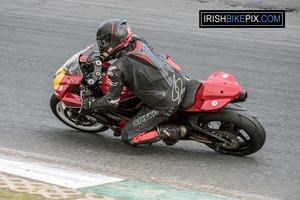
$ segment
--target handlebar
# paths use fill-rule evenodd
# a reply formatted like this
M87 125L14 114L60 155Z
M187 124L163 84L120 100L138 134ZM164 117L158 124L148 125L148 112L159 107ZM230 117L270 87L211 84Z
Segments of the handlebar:
M87 58L86 62L89 64L91 64L94 60L95 62L95 59L96 57L99 58L100 61L103 62L105 61L105 58L101 56L100 56L91 57L96 53L100 53L100 51L94 51L90 53Z

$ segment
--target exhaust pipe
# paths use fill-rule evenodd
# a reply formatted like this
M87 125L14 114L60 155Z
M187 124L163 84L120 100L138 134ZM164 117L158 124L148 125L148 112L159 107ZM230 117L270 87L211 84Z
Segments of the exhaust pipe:
M241 94L237 97L239 98L234 99L231 103L245 102L247 100L248 96L247 92L242 90Z

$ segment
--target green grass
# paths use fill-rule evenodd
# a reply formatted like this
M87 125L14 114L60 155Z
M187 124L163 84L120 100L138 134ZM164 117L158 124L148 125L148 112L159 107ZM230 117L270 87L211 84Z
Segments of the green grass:
M0 200L45 200L47 199L40 195L34 195L23 193L14 192L7 189L1 189L0 187Z
M30 194L24 193L15 192L6 188L4 189L0 188L0 200L48 200L48 198L46 198L41 195ZM87 193L82 193L84 194L69 197L68 200L75 200L79 198L84 198L84 195ZM104 198L103 196L96 194L95 193L95 197L100 198Z

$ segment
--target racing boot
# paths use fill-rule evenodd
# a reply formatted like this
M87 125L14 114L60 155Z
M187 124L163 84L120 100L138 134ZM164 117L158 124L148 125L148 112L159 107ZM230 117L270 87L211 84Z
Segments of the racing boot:
M173 125L159 125L157 128L157 129L159 133L158 137L159 137L165 140L166 144L171 145L175 144L175 143L187 134L187 130L185 126Z

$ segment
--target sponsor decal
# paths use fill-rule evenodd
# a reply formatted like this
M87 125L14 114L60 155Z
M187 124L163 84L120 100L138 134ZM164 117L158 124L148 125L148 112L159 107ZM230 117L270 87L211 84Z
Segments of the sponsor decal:
M110 48L106 51L109 53L112 53L110 52L114 49L112 47L108 47Z
M63 90L63 86L60 86L59 89L59 91L62 91Z
M228 74L224 74L223 76L222 74L222 78L228 78Z
M159 111L155 110L152 110L152 111L138 118L133 121L133 126L137 126L142 123L145 122L146 122L159 114Z
M105 53L104 51L103 56L108 57L109 54L106 52Z
M212 141L204 140L200 139L190 136L190 139L192 139L199 142L206 143L212 143Z
M285 10L199 10L199 27L202 28L285 28Z
M213 101L212 102L212 106L217 106L218 104L219 103L215 100Z
M163 133L169 137L171 137L171 135L167 130L163 130Z
M79 84L79 81L72 81L68 80L67 83L68 85L75 84Z

